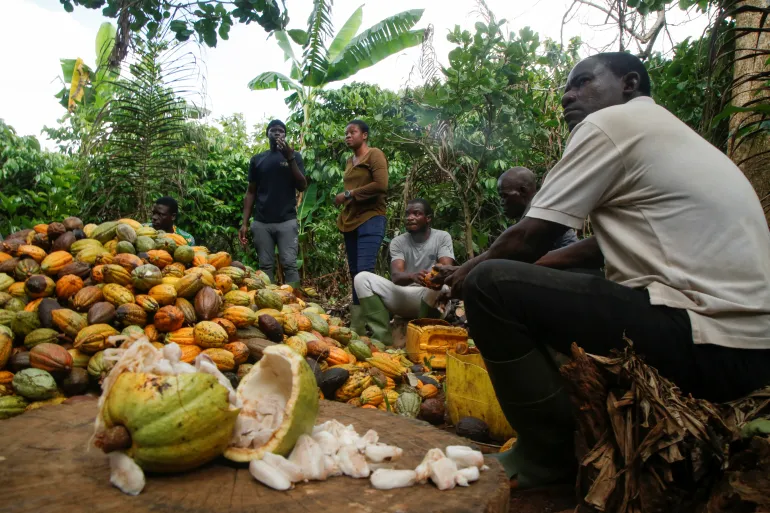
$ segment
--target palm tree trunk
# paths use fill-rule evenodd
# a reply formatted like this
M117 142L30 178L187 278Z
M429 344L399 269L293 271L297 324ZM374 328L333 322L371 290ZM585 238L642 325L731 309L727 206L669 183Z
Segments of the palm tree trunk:
M762 13L749 10L740 12L736 16L736 45L733 75L733 106L749 107L770 102L770 89L767 85L770 68L766 62L770 56L770 18L762 19ZM770 130L759 127L763 120L761 114L750 112L740 112L732 115L730 121L730 138L728 148L728 155L742 170L752 184L762 203L766 218L770 223ZM737 8L746 7L767 9L766 0L744 0L738 3ZM748 134L740 133L741 129L752 126ZM764 124L770 116L764 115Z

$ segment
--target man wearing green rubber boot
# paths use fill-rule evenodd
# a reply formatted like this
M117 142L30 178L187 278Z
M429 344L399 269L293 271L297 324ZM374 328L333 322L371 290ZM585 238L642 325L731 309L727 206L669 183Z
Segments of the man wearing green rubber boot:
M549 173L524 218L503 233L485 253L457 268L441 268L440 272L455 297L464 297L471 333L484 358L501 407L518 436L515 446L500 457L515 487L530 488L572 480L577 469L572 441L575 427L572 409L550 350L569 355L572 342L591 354L606 355L626 347L625 337L632 341L634 351L687 394L715 402L732 401L770 383L770 238L761 202L744 175L729 158L652 100L649 76L642 62L630 53L602 53L579 62L569 74L563 99L564 117L571 132L562 159ZM589 217L595 236L548 253L569 228L578 229ZM564 269L596 268L603 260L607 279Z
M447 232L431 228L433 211L429 203L425 200L417 198L408 202L405 215L406 223L406 232L394 238L390 243L391 263L391 281L369 272L363 272L356 275L354 283L361 307L363 323L367 324L372 330L374 338L387 345L392 344L390 325L390 313L409 319L438 317L439 314L435 307L439 293L424 286L424 278L435 264L454 265L454 254L451 236Z

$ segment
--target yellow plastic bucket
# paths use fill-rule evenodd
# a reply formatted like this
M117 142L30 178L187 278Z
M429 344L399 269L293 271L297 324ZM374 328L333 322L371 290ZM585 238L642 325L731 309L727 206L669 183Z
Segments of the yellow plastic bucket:
M435 369L446 369L446 354L448 350L453 350L458 342L464 342L468 340L468 334L465 329L451 326L448 322L437 319L419 319L409 322L407 329L406 351L409 360L415 363L423 363L427 359L430 363L431 367Z
M451 420L455 425L461 418L469 416L483 420L489 427L490 433L493 438L503 441L508 439L516 434L506 419L498 402L490 379L482 358L480 354L457 355L452 349L446 355L446 399L447 407Z

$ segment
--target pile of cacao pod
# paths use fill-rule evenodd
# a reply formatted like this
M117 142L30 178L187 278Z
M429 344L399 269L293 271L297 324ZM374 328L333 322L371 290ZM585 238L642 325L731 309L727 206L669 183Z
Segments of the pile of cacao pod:
M323 397L371 409L376 408L437 423L443 422L444 405L439 376L430 374L427 368L409 361L403 351L388 350L379 342L362 337L342 325L341 319L327 315L319 305L303 301L308 295L289 286L274 286L265 274L233 260L227 252L211 252L204 246L189 246L181 235L159 231L131 219L84 225L80 219L73 217L13 233L0 243L0 420L41 406L62 403L68 396L99 392L99 385L112 368L102 351L145 335L157 347L173 342L180 344L185 362L192 362L201 351L206 353L236 386L269 344L284 343L307 359L313 369Z

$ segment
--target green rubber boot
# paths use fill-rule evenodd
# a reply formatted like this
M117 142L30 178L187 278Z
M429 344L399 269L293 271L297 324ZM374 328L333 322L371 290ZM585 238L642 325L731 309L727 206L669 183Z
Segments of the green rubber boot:
M418 318L423 319L441 319L441 312L434 307L421 300Z
M350 308L351 320L350 325L350 329L360 336L366 336L366 330L363 316L363 312L360 305L351 305Z
M298 280L297 282L290 282L286 284L290 286L295 290L301 290L301 284Z
M374 295L366 298L359 298L361 309L363 313L363 322L370 327L372 331L372 338L378 340L387 346L393 345L390 327L390 313L387 309L379 296Z
M517 440L511 450L495 455L504 467L509 478L516 478L519 490L552 484L573 482L577 471L574 449L575 421L570 400L562 385L561 378L551 357L534 348L530 353L516 360L496 362L485 359L485 363L496 392L499 403L507 419L517 434Z

